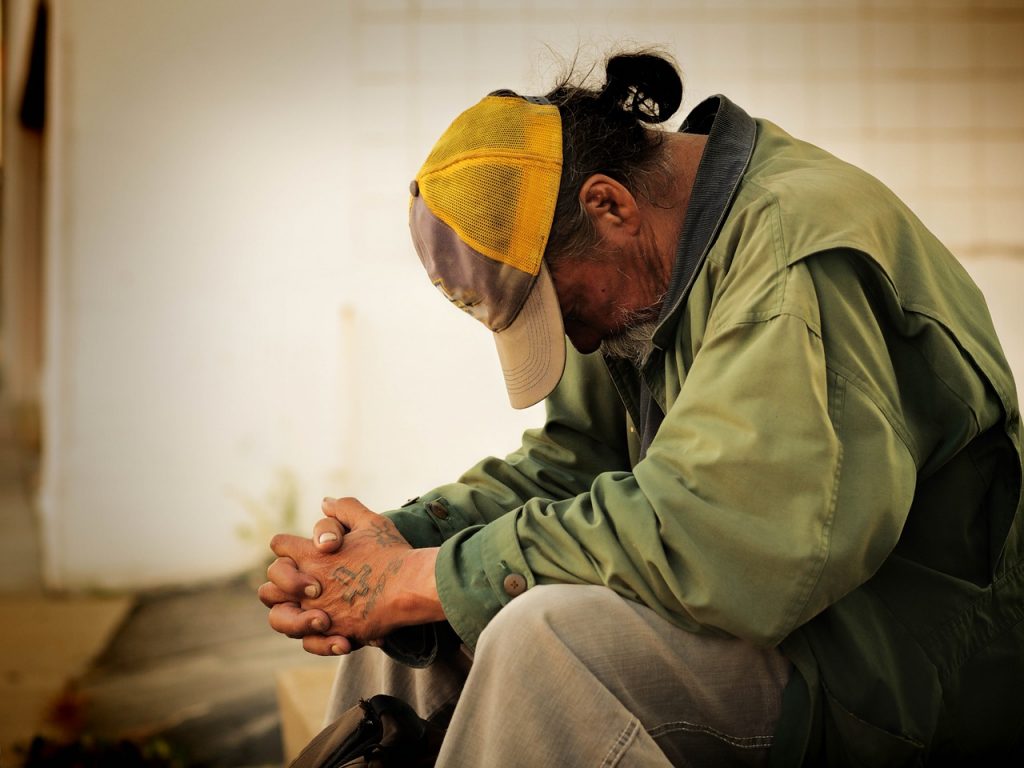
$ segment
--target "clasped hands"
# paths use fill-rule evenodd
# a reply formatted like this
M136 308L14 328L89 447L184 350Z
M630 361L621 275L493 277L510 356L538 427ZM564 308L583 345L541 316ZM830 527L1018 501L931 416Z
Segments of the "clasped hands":
M277 557L267 570L268 581L258 588L259 599L270 609L269 622L273 629L292 638L301 639L304 650L317 655L341 655L367 644L378 644L390 632L402 626L444 620L444 614L437 594L434 572L437 548L413 549L389 519L373 512L354 498L325 498L321 507L325 517L315 524L312 539L286 534L275 534L269 546Z

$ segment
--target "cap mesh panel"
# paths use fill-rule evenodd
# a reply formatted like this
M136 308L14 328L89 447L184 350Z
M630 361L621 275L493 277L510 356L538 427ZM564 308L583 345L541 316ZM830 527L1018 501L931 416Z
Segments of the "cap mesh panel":
M557 109L549 105L536 105L516 97L488 97L457 118L434 147L417 178L423 198L434 214L448 225L469 245L484 255L533 275L538 273L551 225L561 172L561 126Z

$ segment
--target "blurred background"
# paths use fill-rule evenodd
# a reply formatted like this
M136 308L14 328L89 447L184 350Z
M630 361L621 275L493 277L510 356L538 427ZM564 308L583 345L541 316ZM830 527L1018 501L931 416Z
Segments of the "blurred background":
M0 588L129 592L200 583L237 575L263 560L273 531L310 528L323 495L356 495L372 508L386 509L453 477L484 455L507 452L542 413L509 409L490 334L436 297L414 255L406 224L408 182L452 117L494 88L544 92L578 51L584 64L629 46L660 46L675 56L685 75L685 102L672 127L702 98L721 91L748 110L871 171L896 191L960 258L985 292L1012 367L1024 378L1024 7L1022 0L597 0L508 3L493 0L65 0L3 0L2 228L0 232L0 422L5 467L0 477Z

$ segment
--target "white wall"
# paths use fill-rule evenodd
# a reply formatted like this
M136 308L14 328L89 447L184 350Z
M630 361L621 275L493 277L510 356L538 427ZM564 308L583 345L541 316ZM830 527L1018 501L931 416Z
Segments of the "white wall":
M389 506L446 478L492 443L509 448L523 421L506 409L489 341L441 310L403 236L393 252L356 246L383 224L364 203L368 186L351 127L366 108L352 92L352 24L346 4L191 0L173 3L91 0L56 4L49 216L49 311L43 495L48 578L53 585L131 587L198 579L236 571L264 549L271 523L256 548L235 533L253 515L240 496L262 502L279 487L282 469L297 475L306 530L324 494L358 493L374 505ZM418 412L436 408L452 415L443 434L433 434ZM499 414L482 424L459 407L467 400ZM408 180L402 175L397 221L384 224L401 229ZM450 335L439 356L428 351Z
M239 494L261 500L276 489L282 468L296 473L305 529L324 493L357 495L383 509L451 477L481 455L507 451L539 413L509 410L489 334L435 296L414 257L406 227L407 183L441 131L457 113L495 87L543 91L558 71L544 43L570 55L581 41L591 53L623 39L662 44L675 53L687 75L686 109L711 92L725 91L747 108L870 168L898 191L961 254L988 293L1013 365L1024 373L1020 288L1024 286L1023 55L1024 10L1013 3L723 0L533 3L377 0L278 2L271 0L65 0L56 4L47 212L48 306L43 509L49 581L55 585L133 587L192 580L234 572L252 561L257 551L234 530L252 517Z

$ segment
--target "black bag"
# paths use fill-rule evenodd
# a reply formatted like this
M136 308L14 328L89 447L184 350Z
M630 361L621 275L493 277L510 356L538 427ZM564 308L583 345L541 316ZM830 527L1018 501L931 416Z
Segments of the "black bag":
M382 694L361 701L320 732L303 750L289 768L354 768L360 766L375 768L386 768L390 766L434 766L444 735L443 729L420 718L407 703L394 697Z

